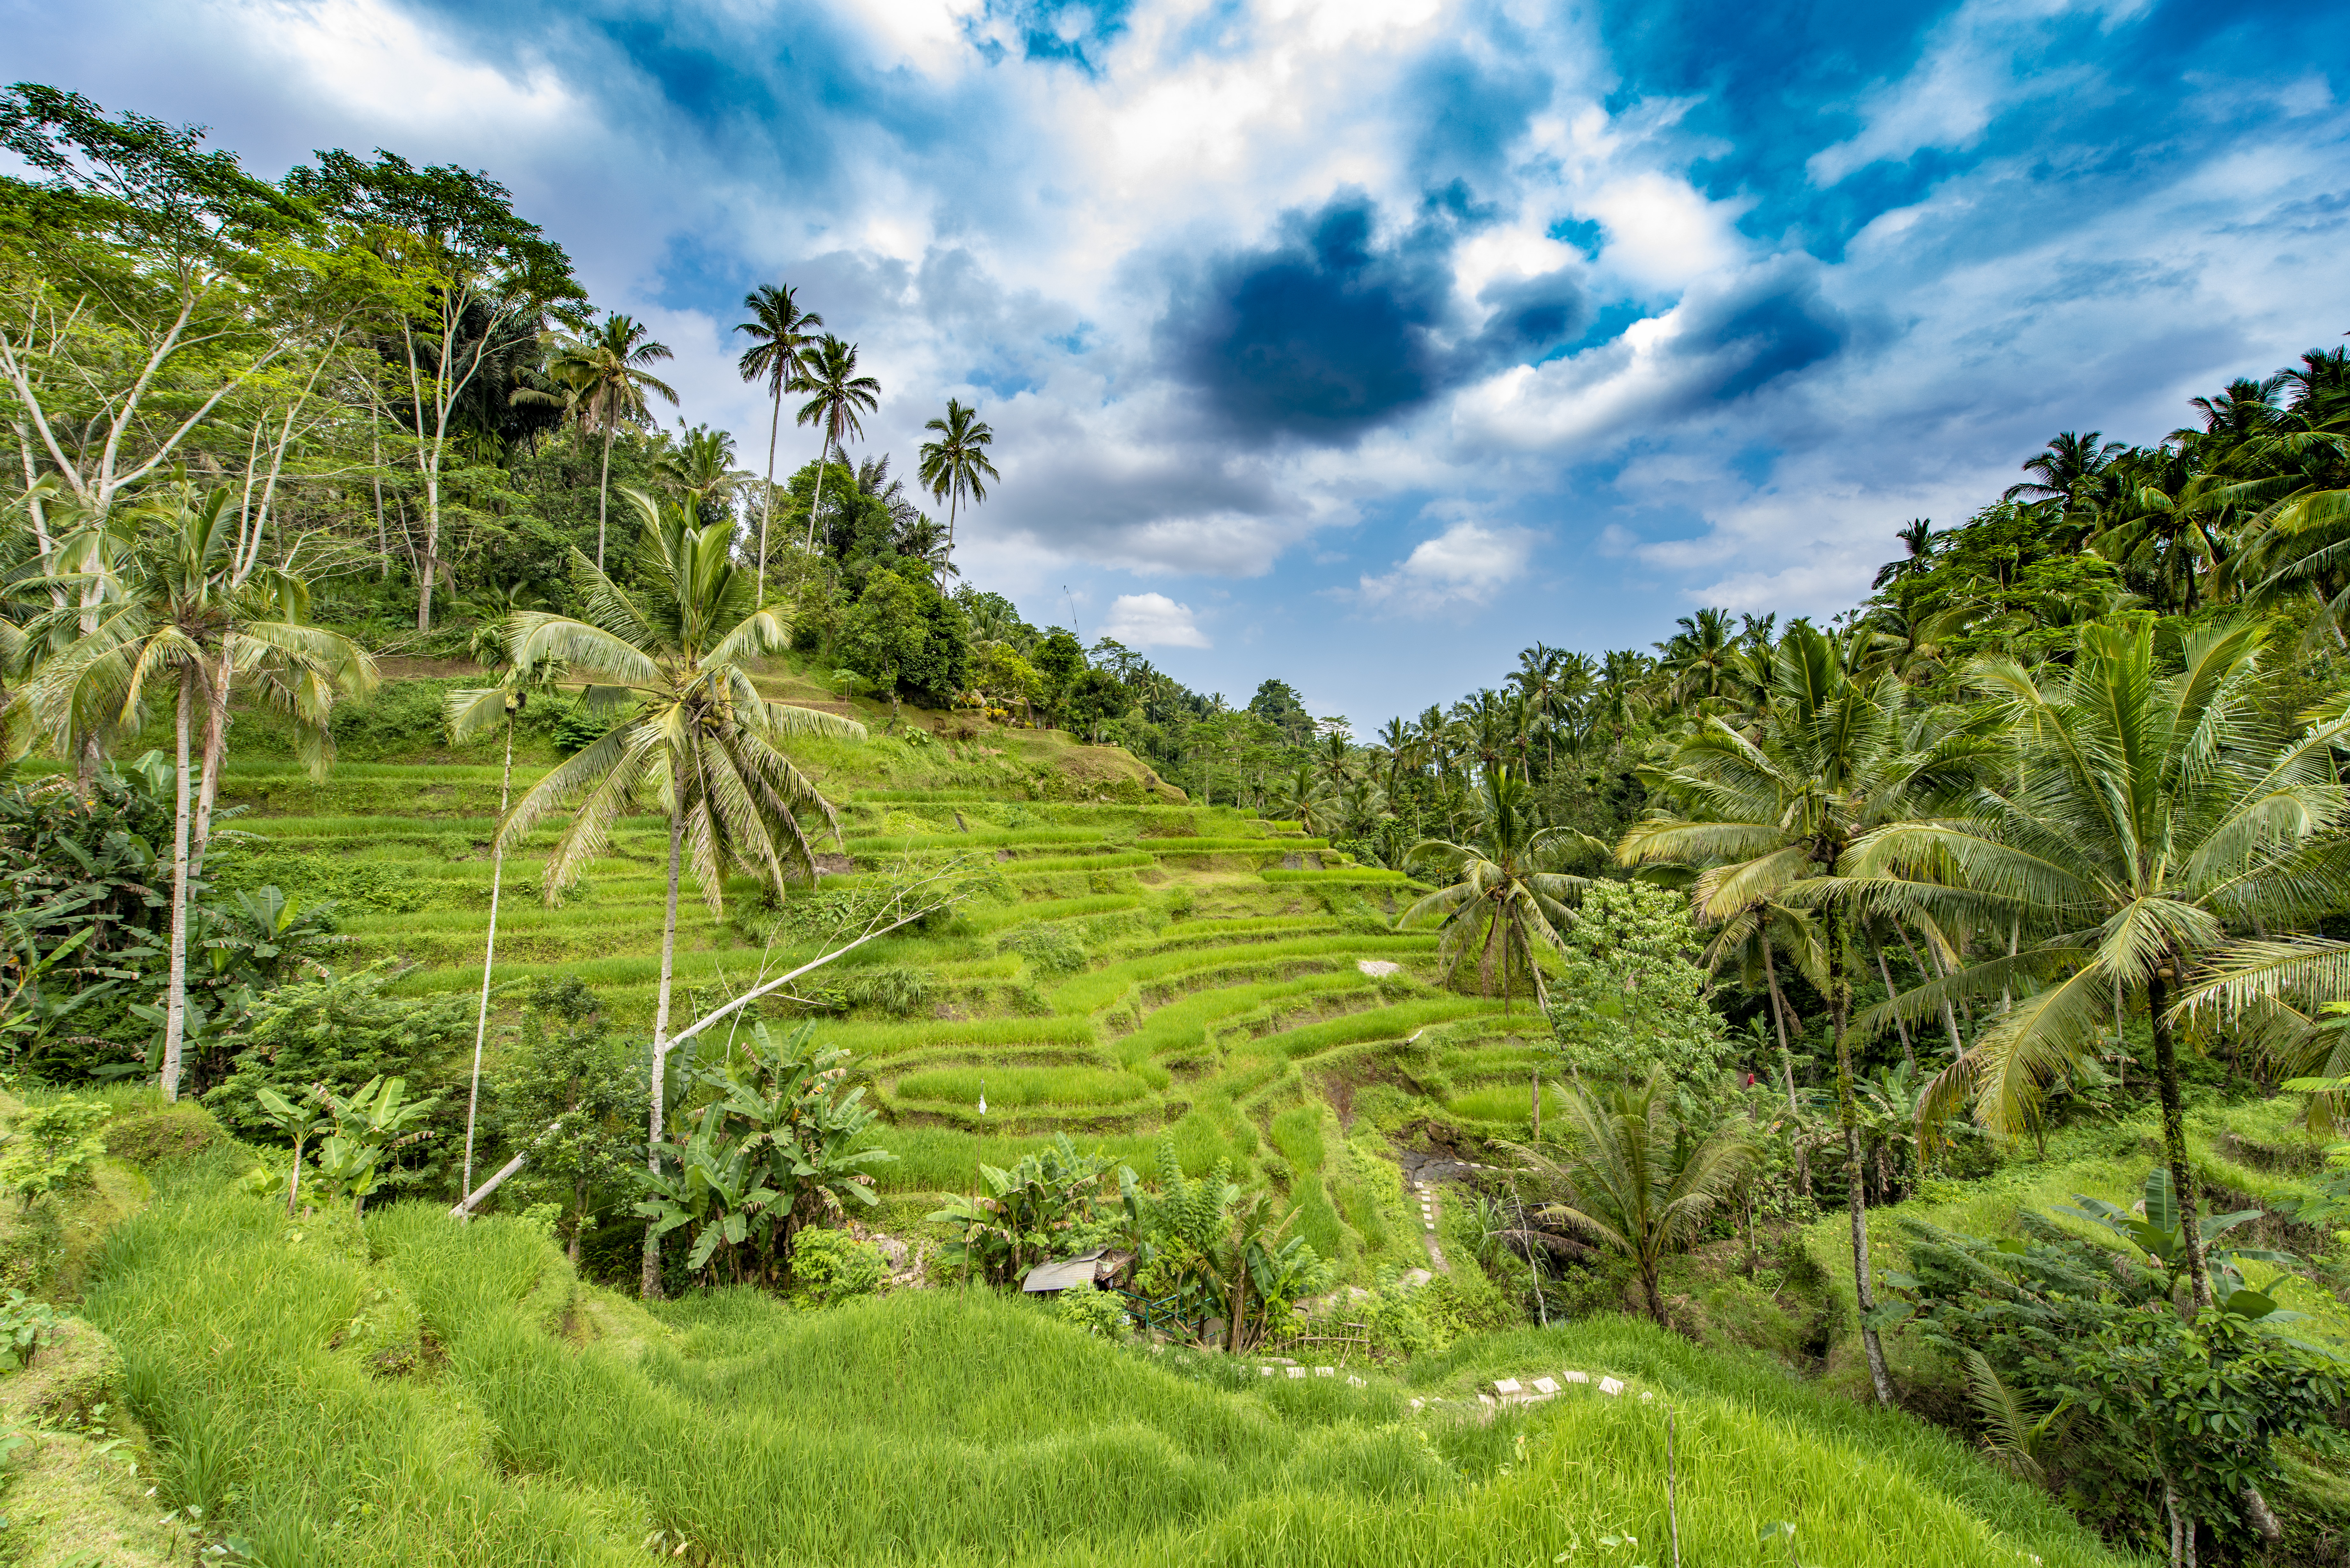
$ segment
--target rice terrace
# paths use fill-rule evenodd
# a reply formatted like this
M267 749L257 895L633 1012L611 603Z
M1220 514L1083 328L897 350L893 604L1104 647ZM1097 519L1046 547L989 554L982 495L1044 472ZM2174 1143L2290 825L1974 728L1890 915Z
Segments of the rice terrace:
M27 78L0 90L0 391L16 444L0 502L0 1568L1112 1565L1361 1568L2062 1568L2350 1564L2350 354L2340 248L2349 26L2324 8L2016 14L1970 5L1781 8L967 0L671 11L328 0L182 15L12 17Z

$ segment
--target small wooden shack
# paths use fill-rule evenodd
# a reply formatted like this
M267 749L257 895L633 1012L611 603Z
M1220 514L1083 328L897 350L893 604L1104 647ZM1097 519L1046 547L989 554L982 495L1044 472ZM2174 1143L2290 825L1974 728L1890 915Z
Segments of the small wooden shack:
M1129 1251L1107 1248L1097 1248L1075 1258L1036 1265L1023 1280L1024 1293L1055 1294L1086 1281L1103 1290L1122 1287L1132 1269L1135 1256Z

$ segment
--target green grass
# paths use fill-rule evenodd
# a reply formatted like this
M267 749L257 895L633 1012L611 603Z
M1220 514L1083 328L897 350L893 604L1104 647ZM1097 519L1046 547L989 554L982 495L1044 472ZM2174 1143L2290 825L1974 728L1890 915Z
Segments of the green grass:
M132 1405L162 1440L158 1503L200 1502L274 1564L602 1564L640 1560L654 1531L711 1564L1053 1563L1370 1568L1663 1561L1665 1406L1675 1413L1682 1559L1690 1564L1758 1563L1757 1530L1793 1520L1803 1563L1821 1568L1898 1562L1906 1568L2098 1568L2116 1562L2050 1501L1914 1419L1841 1402L1760 1365L1704 1352L1620 1319L1466 1340L1395 1380L1260 1379L1220 1357L1127 1351L1060 1326L1032 1303L983 1293L921 1291L809 1314L750 1292L723 1292L661 1309L659 1323L577 1288L554 1248L525 1225L494 1218L461 1227L427 1204L372 1215L364 1247L322 1225L291 1240L278 1210L228 1190L217 1164L192 1168L107 1244L89 1313L127 1347ZM1472 1380L1575 1367L1631 1375L1655 1403L1584 1391L1482 1425L1466 1401ZM446 1358L431 1376L385 1374L382 1351L431 1344ZM1598 1547L1607 1532L1638 1536L1638 1556Z

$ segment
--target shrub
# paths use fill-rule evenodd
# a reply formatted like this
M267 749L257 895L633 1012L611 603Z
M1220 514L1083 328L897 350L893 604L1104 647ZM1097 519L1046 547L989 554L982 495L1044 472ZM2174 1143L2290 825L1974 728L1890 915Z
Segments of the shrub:
M0 1185L16 1193L27 1210L41 1196L84 1180L106 1147L99 1129L112 1113L109 1106L69 1096L45 1106L30 1106L18 1115L0 1150Z
M810 1304L820 1307L879 1293L889 1279L888 1263L879 1247L854 1240L844 1231L827 1228L803 1229L793 1241L790 1261L791 1274L800 1293Z
M19 1368L29 1365L44 1338L54 1337L57 1330L57 1314L48 1303L28 1297L24 1291L11 1289L0 1305L0 1353L7 1354Z
M107 1125L103 1136L105 1152L113 1158L141 1168L187 1157L212 1145L220 1135L220 1127L200 1104L184 1100L170 1107L145 1114L114 1118Z
M999 940L998 951L1016 953L1024 958L1032 974L1042 977L1073 973L1085 968L1089 959L1086 949L1074 934L1058 926L1034 926L1014 931Z
M1081 1281L1060 1293L1054 1314L1062 1322L1094 1335L1115 1340L1124 1337L1132 1328L1132 1319L1127 1312L1122 1299L1114 1293L1100 1291L1091 1281Z

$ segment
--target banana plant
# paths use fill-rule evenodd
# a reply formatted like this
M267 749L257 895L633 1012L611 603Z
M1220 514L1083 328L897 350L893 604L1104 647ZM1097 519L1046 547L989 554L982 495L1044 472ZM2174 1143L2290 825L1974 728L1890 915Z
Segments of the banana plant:
M292 1141L293 1154L287 1197L287 1213L290 1218L297 1212L298 1194L301 1183L305 1145L328 1117L317 1089L299 1101L291 1100L275 1089L265 1085L256 1089L256 1099L267 1119Z
M2060 1206L2057 1211L2095 1223L2132 1245L2154 1262L2175 1285L2187 1264L2188 1250L2169 1168L2157 1166L2145 1179L2141 1204L2127 1210L2094 1198L2075 1193L2074 1206ZM2255 1209L2201 1218L2199 1231L2211 1280L2215 1303L2231 1314L2254 1319L2279 1314L2279 1305L2271 1296L2247 1287L2239 1266L2245 1260L2288 1265L2295 1261L2292 1254L2268 1250L2212 1245L2217 1238L2262 1217L2262 1210Z
M439 1099L408 1100L404 1078L376 1076L347 1096L322 1090L323 1097L334 1118L335 1128L319 1145L317 1169L319 1179L353 1199L355 1217L363 1212L365 1200L389 1180L388 1158L396 1151L432 1136L416 1127L436 1108Z

